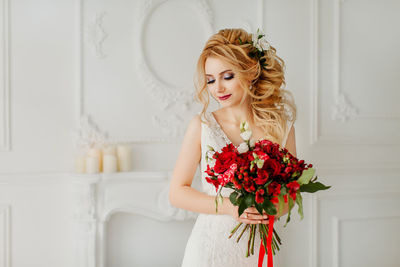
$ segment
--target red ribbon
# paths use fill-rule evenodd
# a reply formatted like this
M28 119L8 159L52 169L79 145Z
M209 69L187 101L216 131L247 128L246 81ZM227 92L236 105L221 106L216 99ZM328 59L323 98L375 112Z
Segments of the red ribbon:
M271 246L273 231L274 220L274 216L272 215L268 215L269 221L269 229L267 239L267 248L268 256L267 254L268 262L267 267L273 267L273 258ZM258 267L262 267L264 258L265 250L262 240L261 239L261 244L260 248L259 255Z

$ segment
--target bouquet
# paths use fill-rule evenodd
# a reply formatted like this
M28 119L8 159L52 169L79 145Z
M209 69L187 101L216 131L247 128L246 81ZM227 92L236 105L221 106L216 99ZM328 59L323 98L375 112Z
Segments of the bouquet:
M272 252L275 256L275 250L279 250L280 238L273 228L274 219L279 210L278 219L284 207L284 203L288 203L289 210L284 228L290 220L292 208L297 204L301 221L303 217L302 192L313 193L320 190L325 190L331 187L316 181L315 170L311 165L293 156L286 148L282 148L276 143L263 139L257 142L250 140L252 133L247 122L242 122L240 126L241 136L244 141L237 147L232 144L228 144L220 151L216 151L210 146L205 156L207 164L207 182L214 185L217 193L215 198L216 212L218 212L218 203L224 201L221 192L223 187L234 189L229 198L232 204L238 207L239 218L248 207L255 207L262 216L264 212L268 214L269 224L246 224L237 239L237 243L245 231L249 229L250 233L246 257L254 253L254 241L258 225L261 242L259 256L259 266L261 266L266 252L268 256L268 267L272 267ZM229 239L236 233L243 223L239 223L231 232Z

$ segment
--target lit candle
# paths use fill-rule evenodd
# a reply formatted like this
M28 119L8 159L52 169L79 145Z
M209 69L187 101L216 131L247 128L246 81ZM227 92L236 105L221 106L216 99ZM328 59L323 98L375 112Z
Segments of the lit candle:
M120 145L118 146L117 147L118 166L118 170L121 171L130 171L132 168L132 159L131 150L130 146L124 145Z
M89 158L90 157L96 157L98 159L99 165L99 171L102 171L102 153L101 149L97 148L93 148L95 147L91 148L90 148L87 154Z
M98 157L95 157L90 156L86 157L86 173L92 174L94 173L98 173L100 170L100 162Z

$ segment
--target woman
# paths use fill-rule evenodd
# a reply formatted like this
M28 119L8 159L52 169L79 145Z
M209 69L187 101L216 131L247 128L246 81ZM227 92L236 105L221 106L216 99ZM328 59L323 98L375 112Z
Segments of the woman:
M223 204L219 204L218 213L215 208L216 189L205 181L206 171L205 153L210 145L218 151L228 143L239 146L243 141L240 135L240 124L243 120L248 122L253 133L252 140L268 139L285 147L296 157L295 130L293 124L296 117L296 107L290 92L281 88L284 83L284 61L275 54L276 50L265 41L262 33L250 34L242 29L222 29L208 40L198 60L196 86L198 99L203 105L203 110L191 120L187 128L172 176L169 199L173 206L199 213L186 247L182 266L189 267L257 266L260 237L256 234L255 245L255 254L245 258L249 231L245 232L238 244L234 238L228 239L231 230L240 222L248 224L268 224L268 216L259 214L254 207L248 208L239 218L237 206L232 205L228 197L232 189L225 188L221 191L224 197ZM202 192L190 187L199 162L202 175ZM213 112L208 112L209 94L220 104L221 108ZM283 215L288 212L287 204L281 214Z

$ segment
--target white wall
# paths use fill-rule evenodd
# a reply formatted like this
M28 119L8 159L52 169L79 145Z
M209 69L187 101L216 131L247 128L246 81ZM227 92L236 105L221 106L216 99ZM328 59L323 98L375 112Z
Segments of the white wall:
M188 120L200 109L200 105L193 102L193 75L197 58L207 38L221 28L240 27L250 31L262 27L271 43L286 63L287 88L293 92L298 108L298 119L295 124L298 156L315 165L320 181L333 186L332 190L304 198L305 218L300 222L295 214L286 229L280 221L276 227L285 241L276 257L276 266L399 266L400 222L400 167L400 108L397 102L400 97L397 75L400 69L399 1L316 0L300 1L225 0L113 1L75 0L52 1L1 0L0 5L0 220L0 267L49 266L143 266L144 259L149 258L149 267L160 264L148 247L155 245L157 249L167 245L169 253L163 256L170 266L178 266L196 214L171 208L166 195L169 178ZM81 129L81 118L87 118L113 143L129 143L133 149L133 172L110 175L83 175L74 173L75 131ZM166 235L154 245L155 240L163 231Z

